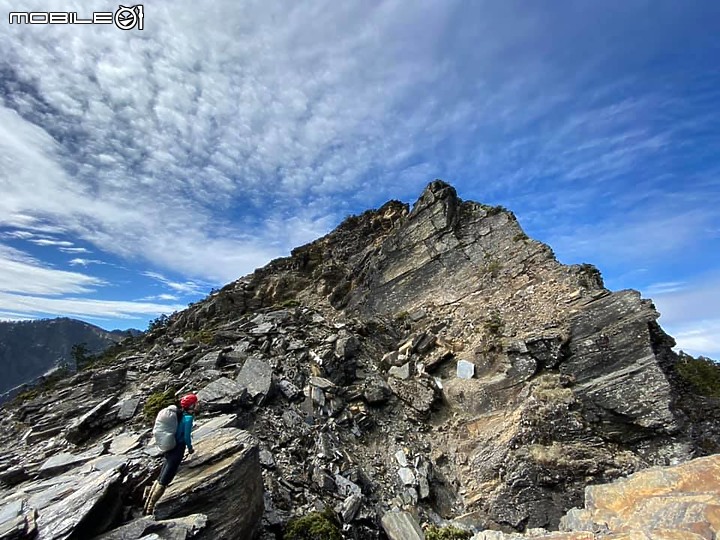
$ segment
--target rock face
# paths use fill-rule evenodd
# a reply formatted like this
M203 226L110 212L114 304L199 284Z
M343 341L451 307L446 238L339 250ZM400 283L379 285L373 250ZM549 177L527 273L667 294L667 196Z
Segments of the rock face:
M529 531L527 535L509 534L492 531L486 531L473 536L471 540L521 540L528 538L578 540L592 540L599 537L610 540L622 540L638 538L692 540L715 539L720 529L720 455L714 455L671 467L654 467L608 484L587 487L585 509L572 509L561 520L561 532L550 533L542 530Z
M678 537L695 535L699 538L715 539L720 529L720 454L697 459L681 465L665 468L651 468L610 484L587 487L585 509L571 512L563 520L563 527L570 530L585 530L591 532L601 526L614 533L634 533L641 532L651 538L674 535Z
M547 246L526 237L513 215L504 209L460 200L451 185L433 181L412 208L395 201L345 221L332 233L223 288L167 320L167 325L127 343L112 366L85 370L2 412L7 425L0 432L0 530L21 537L52 530L57 539L104 533L108 538L177 537L280 539L289 520L325 508L332 510L345 536L352 539L423 538L421 524L455 523L488 539L519 533L549 535L572 507L581 507L588 492L587 510L567 514L579 525L551 537L590 538L602 521L620 532L632 511L605 507L590 486L607 483L649 467L674 465L720 450L720 410L717 398L699 396L682 374L672 339L660 329L653 305L633 291L609 292L592 265L561 266ZM185 460L152 519L139 516L143 489L157 476L161 461L149 438L151 422L141 412L151 396L169 390L197 392L203 405L194 430L196 454ZM701 508L691 496L682 515L715 519L712 505ZM664 524L655 502L637 512ZM107 513L92 510L100 500ZM82 489L87 505L74 496Z
M260 467L257 442L246 432L232 428L221 428L196 444L196 453L189 462L187 467L173 483L156 507L155 515L160 519L181 516L193 511L207 516L212 532L208 531L207 538L245 539L255 537L263 512L263 482Z

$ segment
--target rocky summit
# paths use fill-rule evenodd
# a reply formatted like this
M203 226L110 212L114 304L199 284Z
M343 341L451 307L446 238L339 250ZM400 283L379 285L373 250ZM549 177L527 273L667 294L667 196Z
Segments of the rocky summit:
M139 337L125 340L118 355L18 398L4 407L0 462L0 538L80 539L199 538L219 539L330 538L412 540L465 531L463 538L715 538L720 528L718 470L720 443L720 399L700 393L684 366L695 360L673 353L674 341L658 326L655 306L634 291L608 291L595 266L559 264L549 247L527 236L510 210L461 200L452 186L434 180L412 207L396 201L345 220L336 230L208 296ZM197 391L203 406L193 436L196 448L150 516L141 516L142 496L163 462L151 440L152 406L162 393Z

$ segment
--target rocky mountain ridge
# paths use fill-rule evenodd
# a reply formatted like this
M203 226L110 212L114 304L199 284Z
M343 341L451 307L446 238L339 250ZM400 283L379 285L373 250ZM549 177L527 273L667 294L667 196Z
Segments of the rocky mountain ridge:
M593 528L593 516L568 521L567 510L582 506L587 486L613 481L650 466L673 465L719 451L718 400L701 396L679 374L672 339L661 330L653 304L633 291L608 292L592 265L561 266L548 247L527 237L509 211L460 200L452 187L439 180L430 184L412 208L396 201L343 222L336 230L224 288L168 320L168 325L132 342L111 366L83 371L33 399L6 409L9 427L0 438L6 451L0 457L0 480L4 484L1 528L9 537L76 538L140 538L152 532L159 538L281 538L292 518L331 508L345 538L423 538L416 523L455 524L488 538L568 524ZM198 391L204 408L194 435L198 448L158 506L155 519L138 517L139 498L159 465L140 406L167 388Z

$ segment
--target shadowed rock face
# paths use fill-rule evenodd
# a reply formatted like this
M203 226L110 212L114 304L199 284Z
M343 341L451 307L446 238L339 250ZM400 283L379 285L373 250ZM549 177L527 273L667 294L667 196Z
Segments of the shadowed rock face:
M695 395L677 373L673 340L660 329L653 305L633 291L609 292L592 265L561 266L547 246L526 237L513 215L504 209L460 200L452 187L440 181L432 182L412 208L396 201L344 221L336 230L215 293L171 318L168 325L132 342L111 367L81 372L40 396L6 410L7 429L0 433L0 499L0 526L16 531L47 527L58 513L47 509L98 480L89 474L117 468L122 480L110 490L110 519L78 519L67 534L92 522L93 532L124 526L121 538L139 538L161 528L168 537L249 538L256 532L264 539L280 537L288 519L330 506L348 535L359 540L418 533L417 523L449 519L473 529L495 529L484 539L536 527L556 528L569 508L583 506L585 487L611 481L652 465L670 465L720 450L719 401ZM197 453L181 465L180 473L156 508L159 522L138 516L142 490L156 477L160 464L141 410L151 394L169 389L198 392L204 404L194 434Z

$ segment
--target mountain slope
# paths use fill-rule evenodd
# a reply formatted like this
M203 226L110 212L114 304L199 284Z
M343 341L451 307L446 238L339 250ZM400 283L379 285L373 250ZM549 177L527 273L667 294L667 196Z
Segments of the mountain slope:
M166 389L199 391L204 413L198 420L198 459L187 464L158 506L158 520L193 514L193 527L202 522L200 538L280 538L289 520L326 506L335 511L347 538L385 539L386 516L399 509L426 523L454 522L470 528L521 531L535 527L556 528L569 508L582 505L585 488L652 466L678 463L720 450L720 400L699 395L677 367L684 362L670 349L675 342L660 329L654 305L634 291L609 292L592 265L561 265L546 245L528 238L508 210L461 200L451 186L437 180L429 185L412 208L396 201L346 220L336 230L210 295L126 346L113 365L86 370L6 412L7 429L0 433L0 480L6 484L0 514L14 515L28 531L37 509L41 533L61 526L69 534L92 536L129 521L124 529L107 538L139 538L152 527L176 527L177 522L144 522L132 514L157 465L140 407ZM52 490L67 490L75 495L59 502Z
M71 353L73 345L85 343L90 353L97 353L127 336L122 332L109 332L99 327L81 321L68 318L56 318L58 319L15 322L0 322L0 363L3 367L3 377L0 383L0 393L32 380L63 362L72 365L73 360Z

